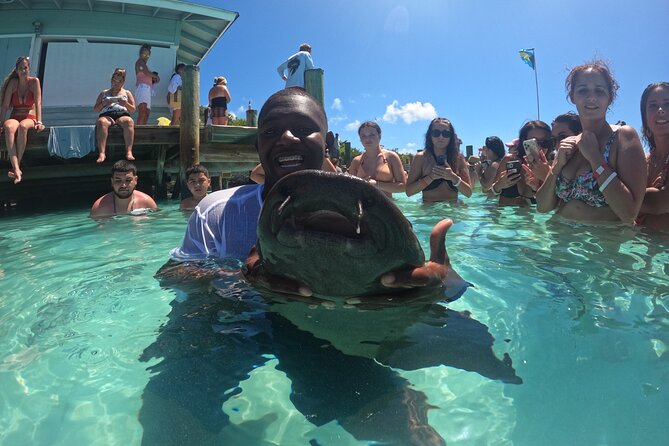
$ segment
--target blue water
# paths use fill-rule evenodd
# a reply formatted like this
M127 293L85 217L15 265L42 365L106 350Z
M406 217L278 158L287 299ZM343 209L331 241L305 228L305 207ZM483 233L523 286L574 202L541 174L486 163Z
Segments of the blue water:
M397 201L413 224L425 248L431 226L446 215L456 221L446 240L454 268L474 286L454 303L434 307L369 311L267 300L240 279L232 261L221 278L192 285L160 285L153 276L182 237L186 219L174 203L162 203L162 211L143 217L121 216L98 224L87 217L88 208L38 214L10 214L0 218L0 445L163 445L167 444L284 445L358 445L382 438L406 433L407 406L425 410L430 428L450 445L667 445L669 430L669 237L630 229L593 227L567 224L529 210L500 209L476 194L463 205L426 204L404 196ZM410 360L421 366L414 370L391 369L373 361L383 345L402 350L401 344L386 342L389 336L425 339L426 349L417 344ZM522 384L507 383L485 370L490 365L498 368L507 353ZM449 337L428 345L429 335L441 325L451 327ZM448 344L460 353L444 360L452 365L440 365L441 346ZM479 341L493 349L486 358L472 358L467 352L482 352ZM461 356L471 360L468 367L456 365Z

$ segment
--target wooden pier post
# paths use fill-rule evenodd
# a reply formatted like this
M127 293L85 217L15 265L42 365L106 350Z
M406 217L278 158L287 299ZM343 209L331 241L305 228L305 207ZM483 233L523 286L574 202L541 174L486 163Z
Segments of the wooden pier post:
M311 69L305 71L305 88L307 92L311 95L324 107L324 85L323 81L324 73L323 69Z
M250 108L246 111L246 126L249 127L257 127L258 117L258 111Z
M186 65L183 76L182 95L182 102L180 126L180 178L182 185L181 191L189 191L185 186L185 170L193 164L199 163L200 131L199 106L200 102L200 78L199 67L194 65Z

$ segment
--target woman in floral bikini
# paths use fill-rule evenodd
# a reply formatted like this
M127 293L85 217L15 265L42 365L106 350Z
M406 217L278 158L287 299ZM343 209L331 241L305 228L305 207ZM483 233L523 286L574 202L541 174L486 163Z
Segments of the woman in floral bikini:
M537 207L538 212L548 212L556 208L556 214L567 219L584 222L633 224L641 206L645 192L646 176L644 153L637 132L629 126L611 126L606 119L606 114L615 97L618 86L604 62L596 61L573 68L565 81L569 99L576 105L584 132L577 136L565 138L559 145L555 161L545 181L536 193Z

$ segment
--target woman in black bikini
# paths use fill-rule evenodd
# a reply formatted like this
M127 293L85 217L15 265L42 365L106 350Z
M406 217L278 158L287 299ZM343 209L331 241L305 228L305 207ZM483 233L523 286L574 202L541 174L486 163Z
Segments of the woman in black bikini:
M106 146L109 128L114 125L121 127L123 131L127 160L134 160L132 149L134 138L134 122L130 114L136 110L134 97L131 92L124 88L124 84L126 77L126 69L117 68L112 75L110 88L102 91L97 98L94 107L94 111L100 113L96 125L96 134L99 152L99 156L96 162L101 163L105 161L106 157Z
M459 191L467 197L471 197L472 191L468 165L457 144L458 139L451 122L445 118L435 118L431 122L427 130L425 142L425 150L416 154L412 163L408 176L406 192L409 197L421 191L423 200L428 202L457 200Z
M512 205L521 206L526 206L530 205L534 195L534 192L526 182L525 175L522 165L526 163L525 159L526 155L523 144L524 141L531 139L536 139L540 147L548 151L552 150L553 144L550 126L544 122L539 120L534 120L526 123L519 131L519 141L515 149L506 154L500 163L494 182L490 191L494 194L499 196L499 206L506 206ZM519 163L516 168L510 170L506 167L514 162Z

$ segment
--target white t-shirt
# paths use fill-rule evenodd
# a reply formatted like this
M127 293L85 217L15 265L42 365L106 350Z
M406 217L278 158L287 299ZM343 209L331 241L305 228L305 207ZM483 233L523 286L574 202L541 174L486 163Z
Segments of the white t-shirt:
M241 186L214 192L202 199L191 215L181 247L175 248L170 252L171 258L176 261L201 261L211 257L233 257L244 260L256 242L256 237L257 224L262 204L263 185L254 184Z
M182 79L180 75L179 74L175 74L171 79L169 84L168 87L168 92L172 93L176 92L178 88L182 86Z
M299 87L304 88L305 84L304 77L305 70L314 68L313 60L310 53L306 51L300 51L290 57L276 69L281 76L286 75L288 79L287 78L285 88L298 86Z

